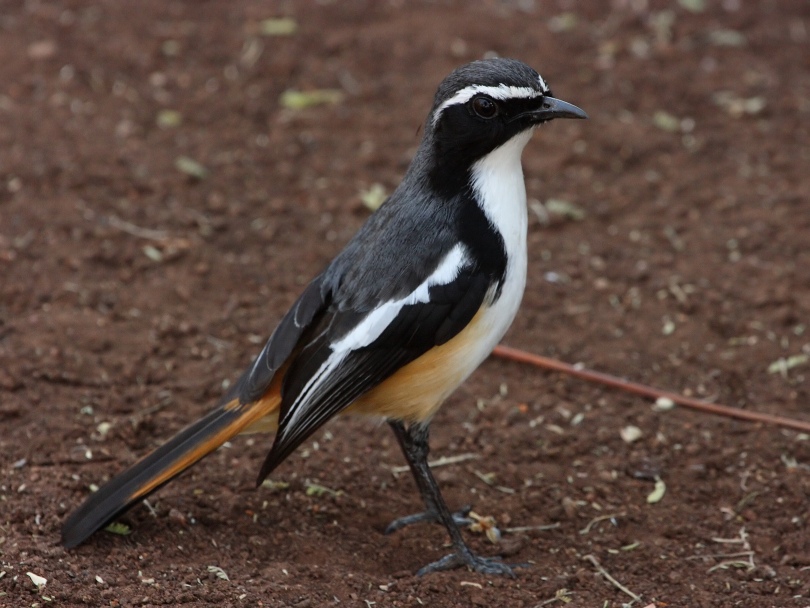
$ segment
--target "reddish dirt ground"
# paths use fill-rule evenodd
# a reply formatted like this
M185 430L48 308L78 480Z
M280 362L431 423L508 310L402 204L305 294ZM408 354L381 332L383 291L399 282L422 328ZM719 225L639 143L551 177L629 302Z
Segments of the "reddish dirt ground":
M75 551L58 546L59 526L68 513L97 485L207 410L253 355L304 284L336 253L368 215L358 193L379 182L390 192L410 161L437 82L455 66L492 52L522 59L540 70L559 96L588 110L591 120L553 122L538 133L524 157L531 211L529 284L521 313L504 343L671 390L742 408L810 419L810 307L810 5L806 2L733 0L677 3L622 0L579 7L572 2L145 2L2 2L0 13L0 496L0 606L556 606L621 606L634 600L600 574L593 559L638 598L634 606L810 606L810 443L806 434L686 411L655 411L647 400L499 360L490 360L450 399L433 424L433 455L475 458L435 469L448 501L495 517L504 534L500 546L467 532L476 550L531 564L513 581L458 571L415 578L414 570L445 553L446 534L434 525L383 536L387 521L421 507L411 477L391 470L404 464L390 431L372 420L333 421L274 473L275 489L252 487L271 437L240 437L151 498L125 516L131 535L98 534ZM279 103L284 90L341 89L343 101L292 111ZM263 19L293 17L299 29L288 36L262 36ZM575 204L585 216L543 212L551 198ZM177 158L192 158L208 170L202 180L177 169ZM648 504L656 474L667 484L662 500ZM631 424L642 432L632 443L620 435ZM313 482L340 493L307 494ZM780 358L798 365L768 372ZM48 580L38 591L27 572Z

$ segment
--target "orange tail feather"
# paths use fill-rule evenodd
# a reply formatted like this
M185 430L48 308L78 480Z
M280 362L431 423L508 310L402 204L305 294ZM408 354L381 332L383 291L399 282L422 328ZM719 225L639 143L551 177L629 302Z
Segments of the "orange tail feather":
M277 412L280 402L279 391L273 390L255 402L243 404L233 400L217 408L198 421L186 428L160 447L112 479L89 497L67 520L62 527L62 544L68 548L77 546L110 521L193 465L237 434L258 427L268 427L261 420Z

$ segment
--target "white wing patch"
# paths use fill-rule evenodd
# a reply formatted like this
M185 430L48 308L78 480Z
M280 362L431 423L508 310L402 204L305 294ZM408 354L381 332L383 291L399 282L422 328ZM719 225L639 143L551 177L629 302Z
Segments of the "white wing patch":
M280 421L280 427L284 428L283 436L294 428L297 420L307 410L306 403L311 396L316 393L319 387L352 351L372 344L385 330L405 306L429 302L429 289L434 286L447 284L455 280L461 269L469 262L465 246L458 243L443 259L433 273L424 280L420 285L404 298L384 302L371 312L353 329L338 341L331 345L332 353L307 382L297 399L291 406L284 420Z
M447 107L466 103L476 95L483 94L497 100L516 99L531 99L542 96L547 93L548 88L544 80L538 75L540 86L539 90L532 87L519 87L507 85L502 83L497 86L471 85L462 89L441 104L434 113L432 121L435 126L441 114Z

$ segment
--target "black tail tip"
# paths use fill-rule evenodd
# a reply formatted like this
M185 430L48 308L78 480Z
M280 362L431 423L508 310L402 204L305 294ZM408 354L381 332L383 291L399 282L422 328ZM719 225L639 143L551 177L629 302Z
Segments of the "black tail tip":
M93 532L88 533L85 531L77 529L66 524L62 528L60 538L60 544L66 549L74 549L86 541Z

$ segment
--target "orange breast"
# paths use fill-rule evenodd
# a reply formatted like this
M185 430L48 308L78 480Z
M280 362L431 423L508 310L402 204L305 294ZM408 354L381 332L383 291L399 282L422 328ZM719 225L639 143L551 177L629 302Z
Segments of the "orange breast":
M484 305L465 329L448 342L432 349L416 360L401 368L385 381L357 399L344 413L371 415L399 419L409 422L423 421L429 419L446 399L474 370L489 353L480 350L481 337L487 333L489 325L487 314L488 307ZM274 409L263 418L254 422L242 432L248 433L276 431L278 422L278 410ZM274 381L272 390L268 391L268 396L274 392L277 396L280 382Z
M486 305L475 316L465 329L449 341L428 351L421 357L400 369L385 381L356 400L346 411L352 413L383 416L412 422L428 420L443 402L474 370L485 356L475 346L486 331Z

